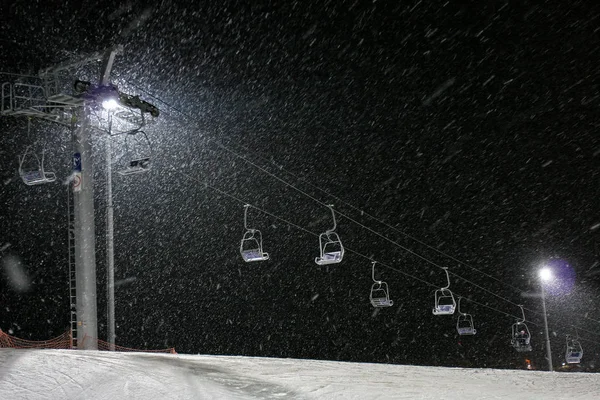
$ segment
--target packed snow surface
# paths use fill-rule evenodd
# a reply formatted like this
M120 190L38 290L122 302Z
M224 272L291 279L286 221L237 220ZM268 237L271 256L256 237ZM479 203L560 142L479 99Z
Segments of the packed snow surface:
M181 399L407 399L479 399L543 400L556 399L600 399L600 378L597 374L544 372L540 371L449 368L287 359L190 355L183 355L61 350L28 350L0 349L0 399L111 399L142 399L146 400Z

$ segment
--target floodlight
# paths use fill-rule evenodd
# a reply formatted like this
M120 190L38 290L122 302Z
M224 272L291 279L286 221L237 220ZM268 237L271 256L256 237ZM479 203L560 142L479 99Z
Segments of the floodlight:
M552 271L551 269L547 268L542 268L539 272L539 274L540 278L544 281L548 281L552 279L553 276Z
M108 99L107 99L102 102L102 105L104 109L109 110L116 108L118 105L118 103L116 99L112 98Z

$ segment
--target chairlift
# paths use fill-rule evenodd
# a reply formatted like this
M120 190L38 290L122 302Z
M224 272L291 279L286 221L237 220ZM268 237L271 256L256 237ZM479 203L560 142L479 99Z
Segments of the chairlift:
M374 283L371 288L370 295L370 301L373 306L377 308L385 307L389 307L393 305L393 300L390 300L389 295L389 291L387 283L383 281L379 281L375 279L375 267L376 261L372 261L372 278Z
M149 171L151 167L152 150L150 142L145 132L141 130L135 130L126 133L124 147L124 153L121 159L125 158L128 162L124 165L121 165L117 172L119 175L126 176ZM134 136L139 134L142 134L143 139L140 140Z
M435 291L435 303L434 307L432 311L434 315L450 315L454 314L456 306L456 302L454 297L452 293L449 289L450 284L450 280L447 268L443 267L446 274L447 280L447 286L441 288Z
M457 323L457 330L459 335L476 335L476 330L474 327L473 320L471 315L467 313L462 313L460 306L462 297L459 297L458 302L458 314L459 312Z
M19 174L24 183L29 186L37 185L54 182L56 179L55 173L50 171L45 171L44 167L45 153L42 149L41 157L31 148L33 147L28 145L24 153L19 159Z
M578 337L573 337L570 335L566 335L566 352L565 359L568 364L579 364L583 355L583 350Z
M19 163L19 175L25 184L29 186L37 185L54 182L56 179L55 173L50 171L45 171L44 165L45 157L45 149L42 149L41 158L36 152L34 146L27 146L22 156L18 157ZM31 119L28 117L27 126L27 130L28 138L31 134Z
M260 231L256 229L248 228L247 221L247 214L249 206L251 205L247 204L244 207L244 227L246 230L241 241L240 248L240 252L245 262L262 261L269 259L269 254L264 252L263 251L262 235Z
M319 235L320 251L320 256L315 258L316 265L324 265L338 263L342 261L344 253L344 248L338 235L335 231L336 227L336 220L332 205L328 205L328 207L331 211L333 219L333 228Z
M512 336L511 343L515 350L519 352L527 352L532 350L532 347L530 343L531 335L530 331L525 323L525 317L523 307L524 306L520 305L519 306L522 312L522 319L516 321L512 326Z

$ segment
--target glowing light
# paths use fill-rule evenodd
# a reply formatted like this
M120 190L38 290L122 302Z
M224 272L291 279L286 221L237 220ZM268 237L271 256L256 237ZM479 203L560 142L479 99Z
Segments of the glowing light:
M552 271L548 268L544 268L539 271L539 275L540 277L543 281L547 281L551 280L553 276Z
M118 104L117 100L113 99L107 99L102 102L102 105L104 109L109 110L116 108L118 105Z

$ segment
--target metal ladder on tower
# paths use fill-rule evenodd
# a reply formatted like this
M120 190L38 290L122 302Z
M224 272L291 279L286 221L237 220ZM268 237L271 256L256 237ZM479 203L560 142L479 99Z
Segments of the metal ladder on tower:
M76 277L75 252L74 210L74 197L72 191L72 185L68 185L67 190L68 194L67 198L68 208L68 253L69 275L69 291L70 313L70 322L72 342L72 348L77 349L77 314Z

